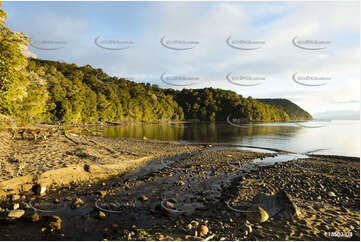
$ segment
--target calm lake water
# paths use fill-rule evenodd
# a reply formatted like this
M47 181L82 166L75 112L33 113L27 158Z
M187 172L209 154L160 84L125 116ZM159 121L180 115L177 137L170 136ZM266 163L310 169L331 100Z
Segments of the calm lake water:
M145 137L149 139L179 141L183 142L196 143L202 142L209 143L226 143L240 145L245 145L278 149L300 153L310 152L316 154L323 154L353 156L360 157L360 120L336 120L338 121L320 122L288 123L254 124L233 126L226 122L204 123L180 124L150 124L132 125L124 127L108 127L104 128L103 134L107 136L135 138L141 138Z

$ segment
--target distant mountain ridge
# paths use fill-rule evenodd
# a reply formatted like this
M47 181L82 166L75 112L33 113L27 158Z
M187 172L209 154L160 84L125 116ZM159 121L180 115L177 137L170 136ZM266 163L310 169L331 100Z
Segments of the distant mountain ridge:
M287 99L275 98L273 99L257 99L258 101L262 103L271 105L286 112L291 120L311 120L313 119L312 115L300 107L296 104Z

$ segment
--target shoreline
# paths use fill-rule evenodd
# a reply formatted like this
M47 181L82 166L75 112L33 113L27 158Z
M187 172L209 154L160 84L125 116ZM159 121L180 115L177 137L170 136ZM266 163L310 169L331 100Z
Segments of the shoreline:
M359 212L359 157L350 157L315 155L285 162L276 162L284 151L274 150L275 154L233 149L240 146L225 146L205 143L194 144L85 135L69 132L65 135L60 133L51 134L47 133L45 138L34 140L30 134L26 134L23 139L19 134L13 140L9 132L0 132L1 150L0 162L7 162L16 170L22 162L31 163L21 170L22 175L12 178L27 182L27 189L6 191L0 204L0 222L3 226L0 239L11 240L27 239L32 240L175 240L268 240L338 240L359 239ZM284 218L270 217L266 223L247 224L247 214L236 212L246 209L259 192L274 194L278 191L286 191L301 211L300 215ZM19 219L8 221L5 216L17 202L26 214ZM43 229L51 215L58 216L62 221L60 230L51 231ZM46 191L40 195L33 191L33 185L45 183ZM329 237L331 231L341 231L353 234L348 237ZM1 183L18 186L13 180L7 180L3 173ZM200 225L206 226L209 231L206 235L200 235ZM275 164L263 166L262 161L275 160ZM38 223L28 219L35 214L40 217ZM72 208L77 199L85 202L78 207ZM40 173L32 174L31 166ZM21 226L25 231L17 231L16 226ZM331 191L335 193L335 197L327 196ZM122 204L117 209L112 204ZM34 163L44 166L34 167ZM35 162L37 158L42 162ZM57 164L60 159L63 163Z

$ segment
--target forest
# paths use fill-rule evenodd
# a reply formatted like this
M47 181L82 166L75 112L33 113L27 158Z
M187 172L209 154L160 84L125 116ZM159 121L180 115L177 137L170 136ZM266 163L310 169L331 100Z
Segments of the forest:
M300 121L307 120L312 120L313 118L310 114L291 101L286 99L274 98L276 99L258 99L256 100L262 103L271 105L287 113L291 121L292 120L296 120Z
M21 33L13 32L5 27L6 13L0 9L0 121L10 117L24 121L53 123L62 122L69 124L80 123L91 123L97 121L109 121L113 122L134 121L151 122L173 120L225 121L228 115L242 121L284 121L306 119L313 119L310 115L295 104L285 99L261 99L257 100L250 97L246 98L232 91L211 88L178 90L170 89L163 89L158 86L147 83L139 83L121 78L109 76L100 69L93 68L89 65L79 66L62 62L27 58L22 54L29 44L29 38Z

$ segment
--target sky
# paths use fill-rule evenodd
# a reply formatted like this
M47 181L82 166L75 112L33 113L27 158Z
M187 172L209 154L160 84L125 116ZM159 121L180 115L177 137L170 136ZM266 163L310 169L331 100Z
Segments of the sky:
M3 2L2 8L9 14L6 24L12 31L25 33L31 40L28 54L41 59L57 60L82 66L88 64L96 68L100 68L111 76L124 77L137 82L147 82L165 88L197 88L210 87L231 90L246 97L261 98L286 98L294 102L312 114L329 111L350 110L356 111L360 109L360 2L353 2Z

